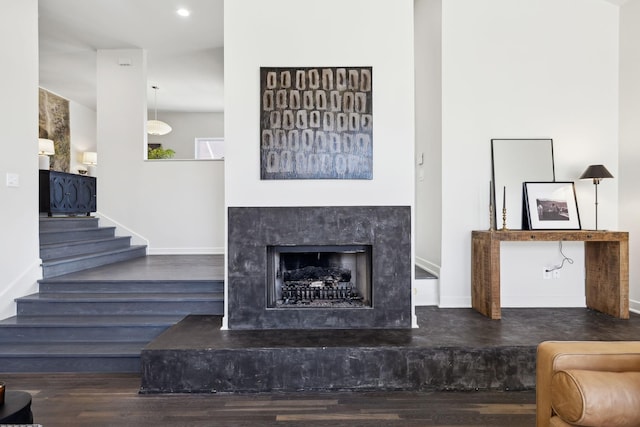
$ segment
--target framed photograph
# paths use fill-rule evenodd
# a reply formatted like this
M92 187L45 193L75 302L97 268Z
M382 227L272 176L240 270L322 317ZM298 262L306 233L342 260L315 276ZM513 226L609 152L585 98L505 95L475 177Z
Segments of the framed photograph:
M523 188L524 202L529 230L580 230L581 226L575 192L574 182L523 182Z

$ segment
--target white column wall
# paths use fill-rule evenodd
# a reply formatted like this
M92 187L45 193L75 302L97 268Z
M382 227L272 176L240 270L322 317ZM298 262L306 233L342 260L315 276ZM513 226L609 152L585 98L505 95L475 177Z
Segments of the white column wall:
M97 57L97 136L99 157L98 172L98 210L105 223L111 222L121 227L123 231L134 236L136 242L148 242L150 254L179 254L222 253L224 243L224 192L221 183L224 178L224 162L157 162L144 160L146 137L146 53L141 50L99 50ZM132 59L132 66L120 67L117 60L123 57Z
M618 8L610 3L598 0L448 0L443 3L443 24L442 91L443 102L442 147L442 260L440 282L440 306L467 307L471 305L471 230L488 228L488 185L490 178L490 138L554 138L556 180L576 180L587 166L596 163L604 163L614 176L618 176ZM561 259L556 243L527 244L504 244L501 268L503 306L584 306L584 268L582 243L564 244L565 253L576 262L562 269L560 280L542 280L542 267L559 263ZM599 189L600 203L599 228L618 229L617 191L619 179L604 180ZM577 181L576 188L583 228L594 228L593 185L587 181Z
M442 73L442 0L414 0L415 24L415 57L416 75L415 79L416 141L416 264L438 275L440 272L441 256L442 192Z
M96 136L96 112L72 100L70 102L70 141L71 145L70 162L70 173L77 173L79 168L86 169L86 165L82 164L83 153L87 151L97 151ZM100 161L100 156L97 160Z
M414 105L413 30L413 1L329 0L318 2L306 0L227 0L225 4L225 80L226 206L383 205L414 205ZM259 121L260 96L259 71L261 66L340 66L344 65L373 66L373 180L260 180Z
M307 0L225 0L225 190L225 206L298 206L403 205L412 207L412 222L415 193L414 173L415 122L414 106L413 0L384 1L380 0L325 0L320 2ZM259 77L260 67L347 66L373 66L373 180L260 180L260 135L259 130L260 92ZM412 259L414 254L412 238Z
M620 228L630 232L630 278L630 309L640 313L640 268L638 262L640 255L640 222L639 218L640 208L640 163L640 102L640 2L636 0L627 2L620 10L620 155L619 174L613 178L619 181L619 214Z
M2 54L2 77L0 81L0 115L3 119L0 143L0 237L0 319L15 315L16 309L14 299L37 291L37 281L41 276L39 253L38 220L38 162L37 158L38 118L38 0L0 0L0 50ZM7 187L7 173L18 177L18 187Z

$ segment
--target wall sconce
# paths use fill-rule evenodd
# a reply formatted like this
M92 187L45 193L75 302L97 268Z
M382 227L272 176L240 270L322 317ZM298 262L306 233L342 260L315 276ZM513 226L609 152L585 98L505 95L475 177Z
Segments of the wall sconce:
M55 154L55 150L54 141L50 139L38 138L39 164L39 169L44 170L50 170L50 156Z
M593 179L593 182L595 190L595 230L598 230L598 186L601 179L606 178L613 178L612 174L608 171L604 165L590 165L582 174L579 179Z
M83 154L82 163L86 165L87 165L87 171L89 176L96 176L97 162L97 152L84 152Z

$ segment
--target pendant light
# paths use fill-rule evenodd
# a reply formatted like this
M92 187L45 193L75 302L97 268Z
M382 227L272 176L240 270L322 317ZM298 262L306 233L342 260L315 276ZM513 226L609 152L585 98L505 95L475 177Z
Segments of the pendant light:
M147 125L147 130L148 134L153 135L164 135L169 133L173 129L168 124L162 121L157 120L157 91L159 87L154 85L151 89L154 89L154 112L155 110L154 120L148 120Z

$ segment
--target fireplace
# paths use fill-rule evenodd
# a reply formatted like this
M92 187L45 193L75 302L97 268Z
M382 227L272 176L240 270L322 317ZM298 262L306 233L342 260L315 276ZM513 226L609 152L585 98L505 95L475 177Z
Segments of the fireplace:
M267 307L283 309L296 308L323 308L327 309L346 308L362 308L371 307L372 290L371 281L371 245L312 246L300 245L292 246L268 246L267 251Z
M411 328L411 219L410 206L341 206L337 207L229 207L228 215L228 328L233 329L400 329Z

